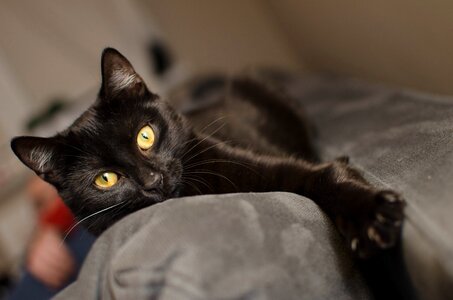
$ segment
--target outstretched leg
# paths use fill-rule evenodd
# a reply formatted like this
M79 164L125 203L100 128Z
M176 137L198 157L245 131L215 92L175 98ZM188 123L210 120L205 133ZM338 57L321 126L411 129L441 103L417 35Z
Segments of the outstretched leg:
M371 256L381 249L389 248L395 245L399 238L404 215L405 202L399 194L391 190L381 190L374 187L364 179L360 172L353 168L344 160L338 160L331 163L327 163L317 166L315 171L310 180L309 184L305 186L301 194L305 193L321 206L336 224L339 230L346 239L352 251L362 258Z
M394 246L400 235L402 223L404 216L403 212L405 204L404 200L394 191L377 189L365 180L359 171L350 166L347 158L343 157L332 162L318 164L299 159L257 155L251 152L227 146L223 143L212 138L200 137L196 141L190 152L189 159L184 162L186 175L203 175L197 180L200 184L195 184L195 188L187 188L183 193L187 195L201 193L213 193L208 187L214 188L216 193L284 191L297 193L312 199L330 216L346 239L352 251L362 258L371 256L380 250Z

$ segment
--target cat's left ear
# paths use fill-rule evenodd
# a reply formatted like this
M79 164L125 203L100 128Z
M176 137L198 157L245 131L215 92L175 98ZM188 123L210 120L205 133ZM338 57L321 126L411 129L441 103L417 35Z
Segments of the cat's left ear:
M51 183L54 183L52 179L55 167L58 163L59 151L58 147L53 138L29 137L23 136L14 138L11 142L11 148L16 155L25 165L31 169L38 175L45 180Z
M142 78L138 75L129 61L119 52L115 49L111 48L107 48L103 50L101 62L102 74L102 79L101 96L105 98L110 98L121 95L143 95L147 90L146 86Z

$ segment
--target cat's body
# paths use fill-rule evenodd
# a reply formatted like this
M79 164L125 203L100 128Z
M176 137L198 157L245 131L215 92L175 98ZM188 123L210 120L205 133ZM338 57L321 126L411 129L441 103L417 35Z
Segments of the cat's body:
M97 102L66 130L52 138L19 137L13 140L12 148L21 160L43 178L56 186L62 197L79 219L101 211L96 217L86 219L85 226L97 235L120 218L138 209L175 197L214 193L285 191L298 193L311 198L335 221L353 250L361 256L368 256L380 249L394 245L400 232L404 203L398 195L391 191L380 191L369 185L357 171L349 166L345 158L331 163L319 163L310 141L309 127L300 110L280 94L251 79L239 78L220 82L216 90L225 91L215 103L203 109L187 111L184 118L163 100L151 93L126 59L114 49L106 49L103 54L102 65L103 83Z
M215 75L195 79L181 89L182 93L173 93L177 96L170 97L169 101L179 103L181 111L195 131L212 136L234 147L251 150L256 153L275 156L291 156L313 161L318 161L318 156L312 144L312 127L305 116L301 106L276 88L277 84L272 81L270 76L264 74L259 76L246 75L229 78Z

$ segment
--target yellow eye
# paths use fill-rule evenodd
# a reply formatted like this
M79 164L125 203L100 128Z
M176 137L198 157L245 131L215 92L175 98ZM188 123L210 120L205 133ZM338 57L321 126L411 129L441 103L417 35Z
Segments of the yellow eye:
M95 183L98 187L105 188L109 188L116 184L118 180L118 176L116 173L112 172L104 172L96 177L95 182Z
M145 150L149 149L153 146L155 138L154 132L152 128L149 126L144 126L139 132L137 136L137 145L138 145L140 149Z

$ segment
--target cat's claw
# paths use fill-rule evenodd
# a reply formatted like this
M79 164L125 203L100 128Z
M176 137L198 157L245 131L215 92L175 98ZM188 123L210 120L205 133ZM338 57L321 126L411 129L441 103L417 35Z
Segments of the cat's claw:
M359 239L357 238L353 238L351 242L351 249L354 253L356 251L358 247Z
M367 234L369 239L374 242L380 247L384 249L388 248L392 246L392 244L382 238L378 231L374 226L370 226L369 228L368 226Z

